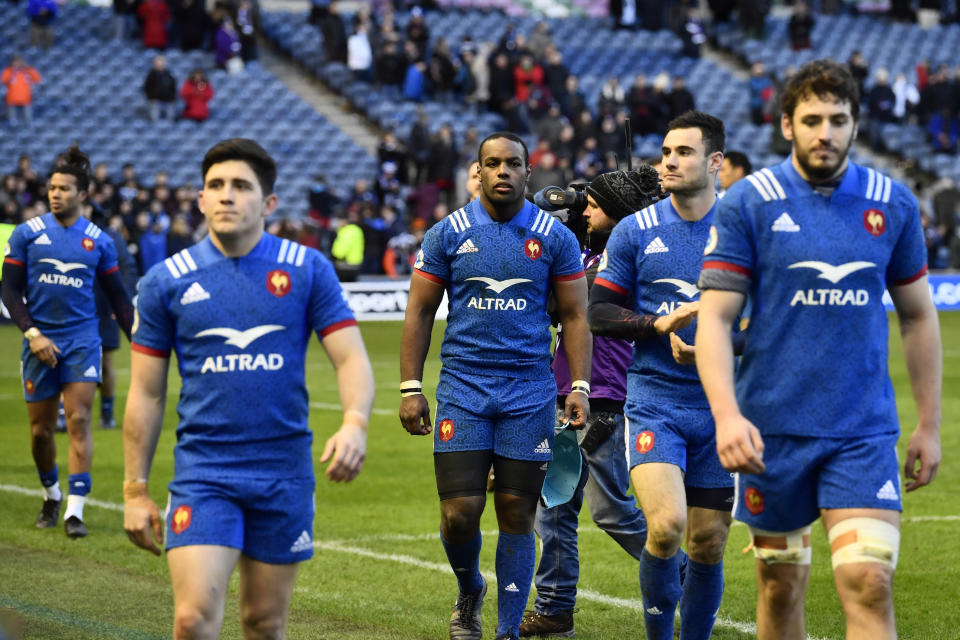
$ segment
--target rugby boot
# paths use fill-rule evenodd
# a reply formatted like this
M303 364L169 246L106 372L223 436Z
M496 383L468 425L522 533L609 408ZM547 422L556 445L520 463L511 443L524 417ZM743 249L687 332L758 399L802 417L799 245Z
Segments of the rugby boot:
M71 516L64 521L65 534L72 539L82 538L88 535L87 529L81 519L75 516Z
M56 526L59 516L61 504L61 500L44 499L42 508L36 519L35 524L36 528L50 528Z
M570 638L575 637L573 618L573 611L564 611L553 614L547 614L534 611L526 611L522 619L519 630L519 637L560 638Z
M470 594L459 593L455 608L451 616L449 628L450 640L481 640L482 636L481 609L487 590L487 584L484 579L482 588L478 593Z

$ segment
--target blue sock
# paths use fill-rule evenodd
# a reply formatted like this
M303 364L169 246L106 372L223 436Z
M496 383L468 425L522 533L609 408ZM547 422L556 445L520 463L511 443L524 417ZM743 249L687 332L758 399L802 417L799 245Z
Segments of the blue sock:
M109 421L113 418L114 406L114 398L109 396L109 398L101 396L101 419L105 421Z
M451 566L457 578L459 587L461 593L476 593L482 589L482 577L479 570L479 556L483 538L478 530L476 537L467 543L457 544L448 542L441 533L441 541Z
M69 488L68 493L70 495L85 496L90 492L92 483L90 473L80 473L76 474L70 474L68 477Z
M498 582L498 624L496 634L509 634L514 637L518 636L520 624L527 601L534 573L536 552L534 534L515 535L506 533L501 530L499 533L496 556L496 570Z
M654 556L644 549L640 563L639 578L644 611L644 621L648 640L673 640L674 617L677 605L682 593L679 581L679 553L665 560Z
M55 465L53 470L46 472L38 472L39 478L43 487L50 487L58 483L58 467L59 466Z
M682 549L679 549L677 554L679 558L679 570L680 584L683 588L688 566L689 558L688 554Z
M687 574L683 590L683 596L680 603L680 640L705 640L710 637L722 599L724 584L722 561L715 565L703 564L689 559Z

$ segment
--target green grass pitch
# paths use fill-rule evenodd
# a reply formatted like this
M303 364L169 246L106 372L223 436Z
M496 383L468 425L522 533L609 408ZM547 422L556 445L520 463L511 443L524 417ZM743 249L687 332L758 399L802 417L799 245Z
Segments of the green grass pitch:
M378 382L378 395L370 428L367 466L351 485L333 485L318 472L315 559L302 565L292 606L289 637L313 639L443 639L457 589L438 540L438 506L432 469L431 440L407 435L397 420L399 323L363 323L362 328ZM61 528L39 531L32 524L40 503L39 484L29 451L29 434L18 374L20 332L8 325L0 328L0 541L0 628L14 628L27 639L157 639L171 637L172 599L165 561L133 547L122 531L121 499L122 463L121 432L95 430L93 489L85 514L91 536L78 542L66 539ZM921 640L960 637L960 499L957 454L960 448L960 314L942 313L941 320L945 355L942 441L944 461L934 485L906 496L900 563L894 582L900 637ZM581 525L582 570L576 627L582 640L643 638L635 563L583 514ZM755 590L752 554L741 554L748 541L744 526L733 526L725 560L726 588L714 639L753 638ZM814 529L814 561L807 603L808 634L812 638L842 638L843 621L832 583L825 536L818 524ZM317 457L326 438L338 425L338 399L333 376L317 341L310 348L308 383L312 399L311 424L315 431L314 453ZM169 403L150 483L150 493L162 508L172 470L177 382L172 372ZM905 432L916 422L895 319L891 317L891 369ZM481 569L492 578L496 525L492 507L484 514ZM122 416L129 375L127 345L119 351L118 415ZM441 335L437 327L425 379L431 403L439 365L436 355ZM236 597L229 597L222 638L239 638ZM495 590L490 591L484 614L484 637L492 637L496 612ZM57 435L60 469L66 470L67 437Z

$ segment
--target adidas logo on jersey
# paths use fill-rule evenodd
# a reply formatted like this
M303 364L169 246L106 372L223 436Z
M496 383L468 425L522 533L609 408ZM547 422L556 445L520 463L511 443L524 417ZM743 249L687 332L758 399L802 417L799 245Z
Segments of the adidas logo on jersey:
M300 535L290 548L290 552L295 553L305 551L313 547L310 535L307 531L303 530Z
M462 254L469 253L478 252L479 250L472 241L469 237L468 239L463 242L456 252L457 255Z
M775 232L798 232L801 227L794 222L787 212L783 212L773 223L771 229Z
M212 296L201 286L199 282L195 282L185 291L180 300L180 304L184 305L209 299Z
M898 494L891 480L888 480L876 494L877 499L897 501L899 498Z
M534 453L543 454L548 454L552 452L548 441L545 439L534 449Z
M34 245L52 245L51 241L45 232L38 237L34 241Z
M503 589L506 591L518 593L519 593L519 589L518 588L514 582L512 582Z
M644 251L644 254L664 253L669 251L669 249L663 242L659 236L656 236L647 246Z
M98 372L95 366L91 365L83 374L83 377L98 377Z

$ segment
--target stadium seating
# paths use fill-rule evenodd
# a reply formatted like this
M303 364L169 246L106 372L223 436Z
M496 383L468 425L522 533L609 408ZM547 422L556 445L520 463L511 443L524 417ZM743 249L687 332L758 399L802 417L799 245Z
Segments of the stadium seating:
M277 192L280 197L279 216L302 216L306 209L306 192L316 173L325 173L330 184L345 186L357 179L376 175L376 160L255 61L236 77L213 68L213 56L210 52L169 50L165 52L170 70L180 84L195 67L206 70L216 93L211 105L211 117L207 122L177 121L148 122L142 85L156 51L143 50L137 42L104 40L112 25L112 10L72 4L65 5L55 28L57 40L48 53L27 46L27 19L24 6L0 2L0 66L6 66L13 52L20 52L44 77L35 94L34 125L30 130L12 129L0 120L0 156L6 164L0 171L11 171L19 154L28 153L38 168L46 170L56 154L76 140L95 162L106 162L115 176L123 163L133 162L141 179L150 184L156 171L167 170L172 184L200 183L200 164L204 151L217 141L232 136L254 137L279 161Z
M960 64L960 24L943 25L926 30L915 24L903 24L863 15L818 15L812 35L813 49L797 52L789 49L788 18L769 18L766 23L766 40L745 40L733 24L718 25L716 36L719 44L750 62L761 61L769 71L781 76L788 66L796 67L815 58L828 57L841 61L847 61L853 52L859 50L866 58L872 71L885 66L892 78L901 73L914 82L916 65L923 60L929 60L933 68L944 62L953 68ZM923 128L910 124L882 126L887 147L905 159L916 161L921 169L960 181L960 165L955 156L934 153ZM872 83L872 77L867 83L868 90Z

